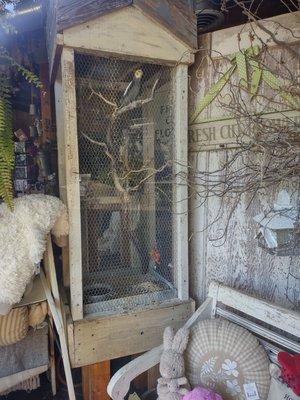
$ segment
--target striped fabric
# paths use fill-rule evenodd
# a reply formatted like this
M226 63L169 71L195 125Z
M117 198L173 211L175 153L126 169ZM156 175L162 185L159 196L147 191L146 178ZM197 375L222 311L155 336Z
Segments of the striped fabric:
M14 391L18 391L21 390L29 392L38 388L39 386L40 388L40 377L41 376L37 375L29 378L19 383L12 387L8 390L3 392L0 392L0 396L6 396L10 393Z
M23 307L15 308L11 310L8 314L0 317L0 346L5 346L13 344L23 339L27 335L28 329L28 310L27 305Z
M260 400L266 400L267 398L270 385L269 362L267 355L263 347L259 343L255 336L245 329L226 320L218 318L209 320L201 321L191 329L188 346L185 354L186 360L186 375L192 387L201 386L209 387L221 395L224 400L247 400L244 384L255 384L258 391Z

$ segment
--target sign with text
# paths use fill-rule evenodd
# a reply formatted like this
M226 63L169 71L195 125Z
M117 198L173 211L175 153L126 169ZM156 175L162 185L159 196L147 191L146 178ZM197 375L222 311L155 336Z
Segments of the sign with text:
M251 137L251 132L246 132L246 134L242 136L240 132L247 129L246 124L242 121L238 124L237 120L233 118L229 118L227 119L195 123L189 126L189 150L193 152L239 147L240 143L249 141ZM269 120L273 126L275 122L280 126L290 124L296 124L299 130L300 126L300 115L299 111L285 111L266 114L260 117L266 120L267 125Z

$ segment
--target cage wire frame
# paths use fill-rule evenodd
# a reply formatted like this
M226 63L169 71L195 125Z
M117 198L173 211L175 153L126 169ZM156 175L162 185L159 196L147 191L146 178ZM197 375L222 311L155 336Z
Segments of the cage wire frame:
M178 76L178 67L174 67L81 53L74 53L75 73L78 153L79 157L80 205L82 256L82 288L83 314L124 312L158 306L165 301L188 298L187 290L181 290L188 285L186 272L177 273L181 266L175 264L181 247L174 222L180 218L181 231L186 222L187 208L182 212L187 199L187 191L176 172L179 164L181 171L186 164L187 138L180 148L180 158L175 153L176 111L182 113L182 109L178 102L178 88L174 83L179 80L185 89L180 92L181 98L187 96L187 81L182 83ZM142 71L138 93L135 98L124 99L123 94L129 82L136 83L134 76L137 70ZM119 183L131 194L125 198L118 188L112 176L112 157ZM187 66L179 70L181 79L186 76ZM130 109L135 101L143 103ZM126 109L124 113L117 114L122 107ZM187 240L187 226L184 226L186 234L183 240ZM183 196L178 200L178 188ZM184 284L179 288L181 278ZM181 160L178 164L173 160Z

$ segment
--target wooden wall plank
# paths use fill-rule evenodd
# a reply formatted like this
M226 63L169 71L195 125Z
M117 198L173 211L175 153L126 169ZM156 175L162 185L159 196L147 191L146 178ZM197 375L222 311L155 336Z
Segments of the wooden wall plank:
M94 319L74 322L74 327L73 335L69 344L70 353L74 353L75 357L72 367L78 367L137 353L146 351L160 344L165 327L172 326L177 329L182 326L194 311L194 302L190 300L186 302L174 304L157 309L142 311L127 315L105 316Z
M159 23L181 40L192 49L197 49L197 28L196 17L194 13L190 12L190 5L186 3L184 12L182 12L183 8L183 4L181 1L175 0L134 0L134 5L139 8L149 16Z
M291 311L267 301L262 300L238 291L234 289L211 282L209 289L209 295L212 296L215 292L217 301L222 303L234 309L247 314L261 321L291 334L298 338L300 334L300 314L297 312Z
M174 101L175 105L174 112L174 162L173 173L175 177L175 182L173 196L173 263L176 269L176 284L178 291L178 298L186 301L189 297L188 274L189 263L188 260L188 189L184 175L187 174L188 146L188 118L187 114L188 104L188 75L187 66L181 64L176 67L174 77Z
M77 132L76 105L75 78L74 50L64 47L62 53L61 61L62 77L62 95L63 117L65 160L66 197L69 216L70 231L69 238L69 256L70 278L70 287L71 309L73 320L77 320L82 319L83 315L82 284L82 276L81 231L80 206L79 171Z
M229 55L238 52L239 50L248 48L251 46L257 45L262 46L262 42L268 42L268 46L277 45L270 37L270 35L257 26L255 22L242 25L217 31L212 33L212 42L211 46L212 50L212 57L217 57ZM300 11L289 13L273 17L260 21L268 30L275 33L276 40L288 43L294 43L299 42L300 30L299 17L300 19ZM253 37L253 29L255 32L255 37Z
M58 163L58 169L59 191L60 197L63 202L67 205L66 181L65 148L63 113L62 94L62 89L61 70L59 72L54 85L55 100L56 128L57 143ZM63 279L64 286L69 287L70 285L69 262L69 249L68 245L62 248Z
M57 0L48 0L46 3L46 8L47 12L46 17L46 27L45 31L46 35L46 42L47 52L48 58L49 68L51 71L52 65L52 61L53 55L55 52L55 37L57 32L56 17L57 4Z
M271 208L276 200L279 189L285 187L292 195L292 204L298 204L300 194L297 190L297 185L285 180L281 186L274 185L261 192L253 199L251 194L245 194L236 210L229 226L227 238L224 242L212 242L211 238L219 237L228 221L227 217L234 204L235 199L227 197L226 200L216 196L209 198L206 203L201 205L199 199L195 196L191 198L190 211L190 273L190 294L200 304L206 297L209 283L214 280L235 288L243 290L281 305L285 307L299 309L300 302L299 267L299 256L281 257L269 254L258 246L256 236L258 227L253 218L257 214ZM206 56L205 52L199 52L196 57L195 63L190 71L191 77L189 103L192 111L208 90L220 77L219 71L225 71L228 67L227 61L220 58L212 61ZM237 51L239 47L249 47L249 28L248 24L202 35L200 45L201 49L216 50L211 53L219 57L221 52L226 58L228 54ZM216 147L206 151L202 146L202 151L190 152L189 165L199 171L217 171L222 169L225 163L234 158L236 151L232 149L221 149ZM271 71L281 70L280 64L291 71L299 71L299 61L291 55L287 48L274 45L270 39L267 61ZM295 26L295 18L299 18L300 13L291 13L271 18L278 31L277 39L282 39L286 36L292 41L296 40L292 35L299 36L299 25ZM205 109L199 118L216 120L221 118L226 112L220 108L220 103L217 99ZM218 213L220 217L217 224L211 225ZM243 36L240 43L237 36L240 31ZM226 99L226 86L222 95ZM190 134L190 144L194 138ZM270 19L260 23L269 23ZM294 49L297 50L297 45L293 44ZM242 166L242 162L235 167ZM279 65L275 60L280 60ZM252 107L255 102L253 98Z
M59 32L68 28L91 20L99 16L129 5L132 4L132 0L85 0L84 2L81 0L66 0L58 2L58 19L57 23ZM123 21L125 25L127 21Z
M65 30L63 34L63 41L64 45L87 52L101 52L108 55L123 55L126 59L134 57L151 61L155 60L160 63L176 64L179 62L190 64L194 61L194 56L191 49L173 36L159 25L148 17L141 11L134 7L127 7L92 20L87 23L78 25Z
M86 366L82 367L82 382L83 400L111 400L107 392L107 386L109 382L110 378L110 361L108 360L100 363L93 364Z
M184 43L193 49L197 49L197 31L196 18L190 1L188 2L181 0L161 0L158 2L154 0L86 0L83 4L82 0L56 0L57 6L49 8L52 9L50 21L56 21L48 24L50 29L53 25L57 27L56 33L80 24L89 22L98 17L113 11L133 4L141 9L151 18L158 22L170 32L171 32ZM53 41L53 33L51 28L49 35L49 39ZM125 18L122 22L124 25L128 25Z

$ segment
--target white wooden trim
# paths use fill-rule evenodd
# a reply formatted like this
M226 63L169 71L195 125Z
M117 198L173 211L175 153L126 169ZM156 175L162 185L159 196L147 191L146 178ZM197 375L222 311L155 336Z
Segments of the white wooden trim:
M178 291L178 296L180 300L187 300L189 297L188 274L188 191L185 179L179 174L187 174L188 150L188 93L188 68L185 64L180 64L175 68L174 75L174 166L173 170L175 178L175 182L173 198L173 261L176 273L176 283Z
M63 362L67 384L69 400L76 400L72 376L71 372L71 368L68 351L67 342L65 331L63 325L63 320L61 312L56 306L50 289L48 285L47 280L44 273L41 268L40 276L44 289L47 299L48 304L53 318L55 326L59 336L61 348Z
M300 337L300 314L294 311L286 309L272 303L246 294L231 288L219 284L215 282L211 282L209 289L209 296L213 297L217 293L217 302L220 302L236 310L240 311L257 319L265 323L273 326L297 337Z
M66 189L65 156L65 144L64 133L63 114L62 91L62 86L61 69L60 67L54 84L55 100L56 128L58 163L59 192L62 201L67 205ZM70 288L69 260L68 253L69 253L68 246L62 248L62 257L63 279L63 285Z
M193 50L172 35L138 9L133 7L127 7L101 16L86 23L79 24L73 27L68 28L63 31L63 45L72 47L85 52L92 51L100 52L104 55L108 56L112 55L121 56L128 60L130 57L174 65L179 62L190 64L194 63L194 57Z
M211 317L213 303L211 298L207 298L203 304L199 307L184 325L185 328L190 329L193 325L201 320L210 319Z
M264 337L265 339L275 343L285 348L293 351L300 354L300 345L294 341L287 338L253 322L246 319L226 310L224 310L218 307L216 311L216 314L226 319L243 327L252 332L260 337Z
M74 49L64 47L61 56L62 84L62 96L65 148L65 169L67 208L68 206L70 228L69 239L69 254L70 286L71 310L73 320L79 320L83 318L82 274L81 230L80 207L79 170L77 132L75 77Z
M131 381L138 376L144 372L158 364L163 350L163 345L162 345L155 348L126 364L123 368L119 369L116 374L112 377L109 383L107 388L107 392L113 400L123 400L129 390Z
M58 167L59 189L60 197L66 204L66 188L65 165L65 150L64 137L63 114L62 91L62 86L61 71L59 71L54 84L55 102L56 126L57 147L58 157Z

